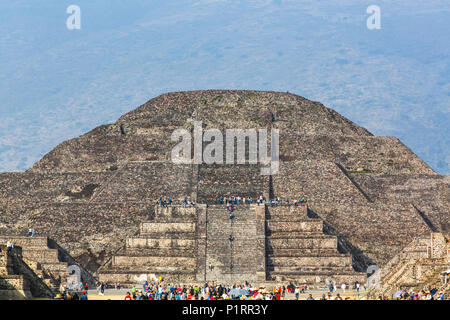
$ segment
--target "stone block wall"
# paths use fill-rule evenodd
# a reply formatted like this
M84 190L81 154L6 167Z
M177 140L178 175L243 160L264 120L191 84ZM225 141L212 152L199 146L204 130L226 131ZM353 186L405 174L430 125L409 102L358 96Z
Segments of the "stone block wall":
M185 223L179 222L175 223L157 222L146 222L141 224L140 230L140 234L143 235L155 233L163 233L167 234L174 233L190 233L195 232L196 224L194 223Z
M170 197L173 199L182 199L186 196L190 197L192 191L193 167L190 165L176 165L169 161L142 161L138 162L131 162L117 172L115 176L107 182L107 184L95 197L95 202L127 202L131 201L148 202L153 204L160 198L168 199Z
M338 205L345 206L350 202L362 204L366 204L367 200L335 164L336 163L325 161L297 161L293 162L280 162L280 172L272 177L274 195L282 197L284 199L297 200L303 197L308 200L309 205L315 208L331 208Z
M261 175L260 167L257 165L200 165L198 176L198 201L202 203L213 203L222 196L238 196L255 199L263 194L267 194L269 189L269 177Z
M0 173L0 205L13 205L18 202L32 202L33 205L36 202L62 202L73 201L83 199L89 199L96 187L99 186L111 176L111 172L56 173L45 173L22 172L18 173ZM86 190L83 194L82 190L91 185L93 190Z

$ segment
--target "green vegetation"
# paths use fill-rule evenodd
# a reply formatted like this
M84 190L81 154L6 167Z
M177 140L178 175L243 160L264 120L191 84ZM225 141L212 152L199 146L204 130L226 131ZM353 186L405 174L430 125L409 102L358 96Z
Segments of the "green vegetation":
M215 102L221 102L223 99L223 95L218 95L220 96L216 96L213 100Z
M97 128L101 130L106 130L112 125L110 124L104 124L97 127Z

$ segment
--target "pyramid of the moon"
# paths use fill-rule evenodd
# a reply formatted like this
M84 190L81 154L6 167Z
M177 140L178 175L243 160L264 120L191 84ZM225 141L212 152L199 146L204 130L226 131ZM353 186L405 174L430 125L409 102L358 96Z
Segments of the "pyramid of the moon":
M251 280L339 278L358 279L370 264L383 265L413 239L433 231L448 233L450 229L449 177L437 174L396 137L379 137L319 103L288 93L251 91L208 90L202 91L168 93L157 97L123 116L114 123L100 126L81 136L61 143L26 172L0 173L0 234L24 234L30 227L54 240L88 270L107 280L133 281L156 274L182 281L209 279ZM201 123L202 130L217 129L225 135L227 129L246 129L267 130L269 136L276 128L279 133L279 170L269 175L261 174L261 163L235 163L209 164L204 162L174 163L171 152L178 142L170 139L177 128L193 133L194 122ZM283 205L276 207L252 205L236 205L235 218L230 221L226 208L215 203L220 196L237 196L254 199L261 195L270 198L281 198ZM197 202L195 208L182 208L175 205L167 209L156 206L158 199L169 197L177 201L186 197ZM282 201L301 199L307 199L307 206L289 206Z

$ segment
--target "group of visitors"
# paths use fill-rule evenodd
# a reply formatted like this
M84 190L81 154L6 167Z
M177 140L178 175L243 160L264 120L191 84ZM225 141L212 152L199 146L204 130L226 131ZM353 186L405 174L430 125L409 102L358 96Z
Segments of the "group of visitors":
M283 200L279 197L272 199L267 200L262 194L255 200L249 197L233 196L222 196L215 200L215 204L236 205L247 204L251 204L255 203L259 205L262 204L264 205L267 204L270 206L276 206L284 204L287 205L293 204L297 206L302 204L306 204L307 202L304 197L297 200L292 201L288 200ZM166 199L160 198L158 199L157 204L164 207L172 206L174 202L173 198L170 197ZM180 203L182 207L188 207L195 206L196 202L185 197ZM33 230L33 237L34 235L34 228Z
M445 295L445 290L438 290L434 285L434 287L428 290L414 291L400 290L393 295L393 299L396 300L443 300L446 298ZM377 300L391 300L387 296L381 297L383 296L378 296Z
M253 199L237 196L232 196L234 197L228 196L230 197L223 196L225 197L220 197L216 203L223 204L232 205L232 204L236 205L243 204L249 204L253 203Z
M291 204L291 200L283 200L279 197L272 199L267 200L262 194L255 200L249 198L237 196L225 196L221 197L216 200L216 204L234 205L247 204L257 203L258 205L263 204L263 205L267 204L270 206L276 206L284 204L289 205ZM307 204L307 200L305 198L301 198L293 201L292 204L297 205Z
M154 281L144 283L142 290L139 290L134 287L125 295L125 300L280 300L285 294L286 287L279 287L269 291L262 287L258 288L252 288L250 284L246 283L242 285L213 285L206 283L202 286L194 286L166 285Z
M59 293L55 296L55 300L88 300L88 296L86 291L81 291L83 292L79 293L75 291L64 291L63 293Z
M337 292L338 289L336 283L334 282L328 284L328 289L330 293L335 292ZM353 285L353 289L358 293L360 292L361 285L360 284L358 281L355 281ZM342 292L344 292L351 287L346 284L347 283L342 283L341 286ZM363 285L364 291L365 293L367 289L365 285Z
M54 299L59 300L88 300L88 296L89 284L87 283L82 283L84 282L77 283L74 281L68 281L67 288L65 285L61 285L60 290L61 293L57 294Z
M160 276L159 280L144 283L141 290L134 286L127 292L124 298L126 300L283 300L288 299L297 300L301 300L301 294L305 294L302 299L311 300L351 300L356 298L355 293L359 293L361 287L366 291L366 285L360 285L357 281L352 285L348 285L344 283L340 286L341 292L334 283L328 285L329 292L313 297L312 293L308 293L308 283L294 285L290 282L287 286L281 285L269 290L263 287L253 287L247 282L240 285L232 285L212 284L206 283L203 285L178 285L166 284ZM399 291L391 298L379 296L377 300L445 300L445 290L439 290L434 287L431 289L417 292ZM81 283L77 287L69 290L64 290L62 294L58 294L54 299L61 300L88 300L88 293L89 285ZM99 295L104 295L105 289L110 287L114 287L119 290L122 288L119 282L113 286L103 283L98 283L97 288ZM353 297L347 294L352 291Z
M68 284L68 288L67 288L69 292L76 291L86 291L86 293L89 289L89 285L88 283L84 283L82 282L78 283L78 284L73 281L70 281Z
M166 200L165 198L164 201L161 197L158 201L158 205L161 206L165 207L170 206L172 205L173 201L171 197L170 197Z
M168 206L172 206L174 201L173 200L170 196L168 199L164 199L160 198L157 203L158 203L159 206L168 207ZM183 207L191 207L196 205L195 201L193 200L191 200L186 197L184 197L184 198L180 203L182 208Z
M331 293L326 294L322 294L322 296L319 300L351 300L351 298L349 297L347 297L344 299L341 297L340 293L337 293L335 298L334 296L334 299ZM312 295L313 294L309 294L307 299L305 300L315 300Z

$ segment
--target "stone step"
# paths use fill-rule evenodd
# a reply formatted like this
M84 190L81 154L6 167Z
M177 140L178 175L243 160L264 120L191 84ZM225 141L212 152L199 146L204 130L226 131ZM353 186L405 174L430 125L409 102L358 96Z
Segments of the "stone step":
M257 227L257 223L254 221L247 222L243 221L238 221L234 220L231 224L230 220L224 221L212 221L210 220L206 223L208 223L208 227L207 229L209 233L216 232L218 232L228 230L235 230L241 233L244 233L251 229L251 230L255 230Z
M189 249L183 248L127 248L125 251L120 253L121 256L140 257L148 256L149 257L195 257L195 252L194 248Z
M234 239L232 245L234 249L239 248L244 248L253 247L257 245L257 244L256 240L251 238L252 237L240 237L233 235ZM230 245L230 241L228 240L228 236L224 236L226 237L216 237L213 239L208 239L208 244L207 242L208 247L214 247L223 248L227 249L231 247ZM211 252L207 254L211 254L213 252Z
M220 277L221 281L218 282L223 283L221 284L227 283L231 284L240 283L242 282L242 278L251 283L252 283L257 280L256 279L256 274L250 270L248 270L238 271L233 269L233 271L227 270L220 271ZM213 281L217 282L217 278L219 278L213 273L211 274L207 274L206 276L206 280L209 281Z
M248 205L250 204L232 204L234 210L239 211L251 211L258 207L254 204ZM227 206L229 205L221 204L218 204L214 205L208 205L208 211L212 211L227 210Z
M142 234L137 238L154 239L178 239L191 240L195 240L196 238L196 234L194 233L180 232L160 232L158 233L154 232L156 233L146 233Z
M60 262L58 256L58 250L56 249L37 249L23 248L22 251L22 256L27 259L35 261L38 261L42 263L56 263Z
M184 274L195 274L196 272L195 268L172 267L164 269L164 267L160 267L156 268L152 267L142 266L137 267L132 270L125 266L113 266L106 269L99 273L99 275L104 274L150 274L166 275L175 275L179 273Z
M319 232L317 233L323 232L323 222L320 220L312 220L310 221L266 221L266 231L273 232Z
M291 275L314 274L347 274L355 271L353 269L351 266L342 267L344 266L284 266L280 267L271 265L267 265L266 270L271 273L276 274Z
M234 215L232 222L228 214L225 215L220 217L214 217L208 216L207 220L208 224L217 225L225 224L229 225L232 223L235 225L240 225L242 226L246 224L255 224L257 223L255 218L245 218Z
M314 255L319 257L334 256L339 253L336 248L332 249L313 248L291 249L274 249L276 250L266 248L267 258L284 257L296 257L309 256Z
M47 248L48 242L48 238L46 237L32 237L20 236L16 236L10 235L12 236L0 236L0 245L6 245L7 241L12 239L15 245L15 246L19 246L23 248L30 247L32 247Z
M323 232L292 232L280 230L278 231L266 231L266 237L270 240L268 241L272 241L272 239L300 239L311 238L324 235L323 234Z
M301 221L307 222L312 221L316 221L319 219L312 219L307 217L299 216L266 216L266 221L277 222L303 222Z
M137 256L117 255L112 257L112 263L113 267L118 266L127 266L131 268L140 268L143 266L154 268L158 268L158 270L162 270L165 268L173 267L180 268L190 267L191 268L195 268L196 260L190 257L172 257L168 256L164 257L160 256Z
M191 233L195 232L196 228L196 224L191 222L184 222L186 223L178 222L173 223L157 222L146 222L141 224L140 231L141 235L145 234L156 233L170 233L175 232L182 233Z
M224 239L228 241L229 236L232 235L235 240L237 239L246 240L246 239L251 240L257 235L256 229L251 230L246 230L245 234L239 229L234 229L233 227L233 230L208 230L208 241L215 241L219 239L223 240Z
M224 249L222 253L213 253L209 255L208 254L207 261L214 261L214 264L225 265L229 265L229 264L232 258L234 262L244 262L251 259L247 251L245 250L238 250L240 251L233 250L233 253L230 252L229 248L225 249Z
M313 255L309 256L305 256L291 257L267 257L266 264L277 267L283 267L300 268L305 266L312 267L344 267L352 265L352 257L349 255L339 255L320 257Z
M167 217L155 217L155 219L151 222L156 223L196 223L198 220L197 216L183 216L173 215L175 216Z
M128 248L137 248L141 247L152 248L184 248L191 249L195 248L195 244L196 240L194 239L184 239L162 238L157 239L153 238L149 238L144 236L134 237L126 239L126 244Z
M307 213L307 207L306 205L296 206L293 205L289 206L268 206L266 210L266 218L269 219L280 218L284 217L288 218L293 217L308 218Z
M65 262L60 262L56 263L39 263L40 269L44 270L49 271L52 273L67 273L68 268L68 264Z
M274 238L270 237L266 239L266 248L279 249L293 249L314 248L333 249L337 249L337 238L334 236L324 235L318 235L306 236L295 238L288 237L284 238Z
M326 286L326 282L333 280L339 288L339 284L345 283L352 286L357 280L361 285L360 292L363 292L362 286L366 281L366 273L346 272L339 273L335 272L327 273L329 272L307 273L294 273L280 274L269 272L267 278L272 279L278 278L280 282L281 281L286 281L301 284L322 284L324 289Z
M174 216L190 218L188 217L197 217L197 212L196 207L192 207L170 206L165 207L161 206L156 206L155 209L155 216L158 217L174 217Z

